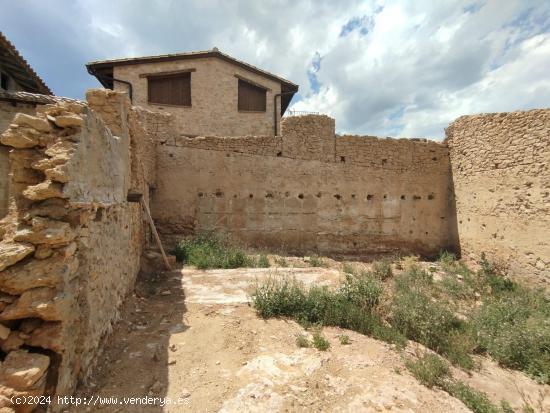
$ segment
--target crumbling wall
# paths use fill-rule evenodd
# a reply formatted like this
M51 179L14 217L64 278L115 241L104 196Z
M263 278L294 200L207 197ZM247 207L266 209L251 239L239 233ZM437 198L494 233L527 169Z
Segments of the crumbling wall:
M463 257L472 260L478 260L482 252L486 253L489 260L498 262L507 267L510 273L547 286L550 278L550 109L506 113L486 114L460 117L446 129L446 139L450 152L456 204L459 239Z
M314 252L353 255L365 255L398 251L434 255L441 248L452 248L455 241L453 237L448 151L444 145L432 141L418 140L414 141L357 137L335 137L333 120L325 116L309 116L287 118L283 122L282 137L231 137L173 138L158 146L157 190L153 203L153 214L165 240L171 244L182 236L206 230L226 231L242 241L258 247L277 248L292 252Z
M113 92L93 91L88 95L96 112L83 103L62 102L39 107L36 117L17 114L13 123L0 139L0 143L11 147L11 184L14 207L2 221L0 251L0 343L2 363L0 377L0 407L10 406L9 397L14 394L71 394L78 380L85 378L94 362L104 338L116 319L121 302L133 286L144 242L144 225L139 204L129 204L125 199L129 190L143 191L147 182L155 178L150 175L155 166L134 167L133 163L147 165L151 160L142 160L140 146L150 141L150 136L138 123L128 100ZM33 406L12 406L18 412L30 411ZM32 379L21 381L16 378L26 375L32 370Z
M9 171L9 155L8 157L9 148L4 146L0 145L0 219L4 217L7 214L9 205L9 181L8 177ZM3 133L12 121L16 113L35 114L35 105L28 103L16 103L0 100L0 134Z

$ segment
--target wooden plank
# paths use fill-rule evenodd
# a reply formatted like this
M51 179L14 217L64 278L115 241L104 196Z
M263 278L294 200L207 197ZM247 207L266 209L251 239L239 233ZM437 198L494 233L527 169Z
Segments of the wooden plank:
M166 255L159 236L157 231L153 220L148 207L142 196L140 199L140 203L144 211L154 236L157 244L161 252L165 266L168 271L172 270Z

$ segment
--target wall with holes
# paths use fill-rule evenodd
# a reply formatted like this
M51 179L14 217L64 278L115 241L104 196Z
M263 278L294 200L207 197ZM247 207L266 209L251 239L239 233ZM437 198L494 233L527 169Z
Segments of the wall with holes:
M207 230L225 231L244 242L256 246L298 253L316 253L364 256L377 253L406 252L432 255L453 245L452 197L450 191L449 160L446 146L436 142L424 140L401 140L351 136L342 137L334 135L334 120L325 116L310 115L284 119L281 137L219 137L191 138L179 137L166 140L157 146L157 187L153 200L153 214L164 239L172 244L183 236Z
M446 142L450 149L456 204L458 231L463 257L477 261L483 251L491 261L496 261L511 273L548 287L550 278L550 109L518 112L464 116L453 122L446 130Z

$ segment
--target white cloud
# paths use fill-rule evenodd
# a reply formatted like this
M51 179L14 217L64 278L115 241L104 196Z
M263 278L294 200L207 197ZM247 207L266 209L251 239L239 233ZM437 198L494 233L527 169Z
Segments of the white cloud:
M38 6L35 1L23 0L5 5L13 10L0 15L0 24L17 45L21 44L27 57L59 94L81 97L85 89L95 82L84 72L83 63L100 59L209 49L216 46L226 53L283 76L299 84L301 100L293 103L293 109L328 113L336 118L337 129L341 132L385 135L443 137L443 130L456 116L483 111L503 111L550 106L550 2L542 0L449 0L438 2L427 0L247 0L190 0L186 1L150 0L78 0L61 14L56 7ZM52 54L65 57L62 65L52 63Z

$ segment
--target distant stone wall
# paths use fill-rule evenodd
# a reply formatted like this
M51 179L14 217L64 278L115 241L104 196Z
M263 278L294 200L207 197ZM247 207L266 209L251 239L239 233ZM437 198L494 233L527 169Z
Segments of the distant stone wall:
M153 202L153 215L166 241L173 242L183 236L209 230L226 231L241 241L257 247L273 248L294 252L314 252L360 256L397 251L433 255L443 248L452 249L455 241L448 154L446 146L436 142L335 136L333 118L310 115L283 119L281 137L205 137L193 138L177 137L166 141L157 147L158 164L156 193Z
M91 104L62 102L39 107L36 116L17 115L12 125L0 138L2 144L11 147L11 194L14 206L0 224L0 350L3 361L0 372L0 408L10 406L11 395L71 394L78 381L86 377L95 361L103 340L117 317L120 304L131 289L138 271L146 233L140 205L126 202L127 191L146 192L148 185L154 182L154 141L138 121L140 116L130 105L126 96L112 92L92 91L88 95ZM30 368L33 372L32 380L17 380L18 375ZM29 412L33 406L12 406L18 412Z
M463 257L476 261L483 251L487 254L488 259L502 263L514 275L548 286L550 279L550 109L519 112L474 115L460 117L446 129L446 141L450 151L457 215L459 239Z

